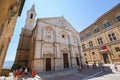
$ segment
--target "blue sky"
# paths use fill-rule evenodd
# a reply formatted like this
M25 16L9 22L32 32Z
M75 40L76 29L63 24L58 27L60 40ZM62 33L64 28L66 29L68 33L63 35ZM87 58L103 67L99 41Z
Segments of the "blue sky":
M119 3L120 3L120 0L26 0L25 4L24 5L22 13L20 17L18 17L13 36L11 40L11 42L8 49L5 61L13 61L15 59L16 53L17 48L21 31L22 27L24 27L25 23L27 9L28 11L34 3L35 6L35 10L36 9L37 16L36 18L52 17L61 16L63 15L66 20L79 32L83 30L94 22L95 22L97 18L98 18L113 7Z

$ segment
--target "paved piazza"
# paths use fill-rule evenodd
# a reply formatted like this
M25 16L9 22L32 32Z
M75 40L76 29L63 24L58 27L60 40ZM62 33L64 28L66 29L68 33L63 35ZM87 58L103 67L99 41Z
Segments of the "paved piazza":
M118 71L115 71L113 64L108 64L106 65L105 66L105 71L104 71L100 69L91 69L93 68L87 69L82 70L84 71L78 71L77 68L73 67L75 68L71 68L63 70L53 71L47 72L37 73L38 76L40 76L40 79L35 79L35 76L34 79L32 78L30 74L26 76L24 75L21 80L120 80L120 65L117 65L118 69ZM9 76L8 79L7 78L6 76L5 80L10 80L11 80ZM2 80L4 80L3 78Z
M120 72L110 73L110 74L109 73L105 75L102 75L102 76L98 76L101 75L100 73L100 74L90 79L88 79L88 80L120 80ZM103 72L102 74L104 74ZM87 80L87 79L86 80Z
M118 65L118 71L115 71L114 67L112 67L114 66L110 64L105 66L105 71L103 71L99 69L94 70L92 69L86 69L81 72L80 72L75 68L74 68L63 70L52 72L39 73L38 75L41 77L41 80L120 80L120 65ZM28 78L27 80L32 80L32 78Z

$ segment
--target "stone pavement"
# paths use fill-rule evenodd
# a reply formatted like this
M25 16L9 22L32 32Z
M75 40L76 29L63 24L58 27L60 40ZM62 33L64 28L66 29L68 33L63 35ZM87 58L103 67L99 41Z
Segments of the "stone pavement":
M67 69L58 71L45 73L39 74L37 75L42 76L40 77L44 80L73 80L74 77L74 80L78 79L76 80L81 79L85 78L85 77L93 74L100 71L101 70L95 69L97 70L89 69L84 69L82 72L77 70L77 68L71 68Z
M55 71L41 73L37 74L41 77L41 80L120 80L120 72L119 73L120 70L120 66L119 64L118 69L119 71L115 71L115 70L112 64L106 64L105 67L105 71L104 71L100 69L93 69L95 70L91 69L85 69L81 72L79 71L75 68L71 68L63 70Z
M95 75L90 77L89 75L89 77L84 79L85 80L120 80L120 65L117 65L118 69L118 71L115 70L113 65L112 64L109 64L105 66L110 66L110 68L111 70L108 69L106 72L102 72L102 71L98 73L100 74Z
M102 71L101 69L93 69L95 70L91 69L84 69L82 72L77 70L77 68L73 67L75 68L71 68L63 70L53 71L49 72L45 72L37 74L38 75L41 77L41 80L88 80L86 79L90 77L89 76L93 75ZM111 68L108 66L107 65L105 69L106 69L106 70ZM31 79L26 79L29 80Z
M22 79L25 80L120 80L120 66L119 64L118 69L119 71L115 71L115 70L112 64L108 64L106 65L105 66L105 71L104 71L100 69L93 69L95 70L91 69L85 69L81 72L82 71L78 71L76 67L62 70L55 71L45 72L40 73L36 74L42 79L33 79L30 74L26 76L24 76L24 78L27 77L27 79ZM9 78L8 80L10 80Z

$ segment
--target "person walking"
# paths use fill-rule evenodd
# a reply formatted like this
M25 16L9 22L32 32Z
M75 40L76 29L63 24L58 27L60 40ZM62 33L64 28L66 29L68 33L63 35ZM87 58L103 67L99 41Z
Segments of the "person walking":
M89 65L87 60L86 62L86 66L88 70L89 69Z
M103 63L100 63L103 71L105 71L105 68Z
M102 63L100 61L98 64L98 68L101 69L102 69Z
M28 73L28 68L25 68L24 72L26 76Z
M15 80L19 80L21 78L21 74L19 70L17 69L16 68L15 75Z
M94 68L97 69L97 66L95 60L94 63Z
M31 73L32 75L32 77L35 77L35 70L33 68Z
M117 65L118 64L114 63L114 67L117 72L118 70Z

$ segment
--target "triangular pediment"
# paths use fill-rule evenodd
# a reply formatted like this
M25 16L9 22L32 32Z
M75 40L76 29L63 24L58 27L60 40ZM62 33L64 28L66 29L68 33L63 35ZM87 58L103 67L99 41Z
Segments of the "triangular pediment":
M77 32L71 24L62 16L63 17L54 17L44 18L40 18L37 20L46 24L58 27L66 29L73 32Z

